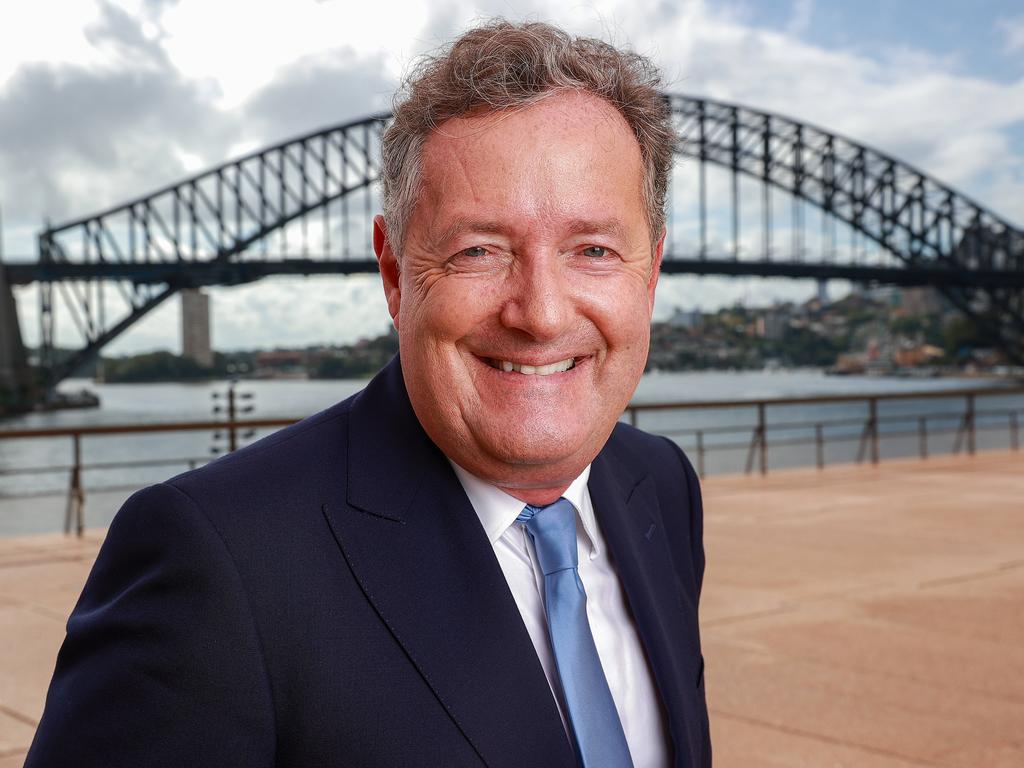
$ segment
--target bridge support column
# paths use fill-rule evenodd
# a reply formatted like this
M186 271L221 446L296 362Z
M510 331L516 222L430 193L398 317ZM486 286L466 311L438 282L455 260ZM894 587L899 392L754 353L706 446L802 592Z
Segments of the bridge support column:
M20 330L16 306L16 301L7 279L5 267L0 262L0 416L19 412L30 407L33 401L33 377L28 361Z
M198 289L186 289L181 292L182 326L182 355L208 368L213 368L214 358L211 346L209 295Z

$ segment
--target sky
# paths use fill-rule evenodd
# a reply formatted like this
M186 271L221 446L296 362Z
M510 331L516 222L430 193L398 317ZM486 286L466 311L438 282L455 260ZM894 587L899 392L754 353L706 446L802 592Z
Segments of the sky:
M1024 6L1018 1L888 0L779 1L599 0L558 3L512 0L406 2L337 0L241 3L218 0L39 0L5 6L0 33L0 202L4 259L35 258L35 236L45 219L57 222L116 205L242 153L291 136L386 109L399 79L416 56L435 49L481 18L540 19L647 54L660 67L671 91L737 102L804 120L890 153L965 192L1018 225L1024 225ZM348 342L382 332L390 323L376 276L271 278L246 286L211 290L213 347L227 349ZM662 279L655 317L665 317L674 307L710 309L740 301L754 304L809 296L815 288L806 282L680 277ZM131 328L104 351L115 354L180 347L179 304L172 300ZM38 296L32 288L16 291L26 343L38 339ZM76 344L66 312L58 315L58 344Z

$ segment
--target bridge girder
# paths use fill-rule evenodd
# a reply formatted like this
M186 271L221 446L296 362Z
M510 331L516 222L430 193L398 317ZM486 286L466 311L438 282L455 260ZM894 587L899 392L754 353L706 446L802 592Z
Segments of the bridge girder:
M701 240L697 254L671 254L664 263L667 272L835 277L936 285L959 308L986 327L1015 361L1024 361L1024 233L968 197L895 158L822 129L782 116L722 102L684 96L666 96L680 137L676 155L700 162ZM370 197L379 175L379 140L390 116L382 114L317 131L259 150L109 210L45 229L39 237L39 259L33 276L41 282L42 363L53 386L96 355L102 347L185 286L200 284L235 284L267 274L360 271L368 265L364 243L353 252L350 242L354 219L366 226L376 207ZM737 179L747 177L807 203L862 234L899 261L895 267L739 258L738 246L731 259L712 256L707 249L704 170L707 165L725 168L732 174L734 243L739 243ZM340 264L304 271L287 256L287 227L301 222L303 242L300 255L308 261L307 224L320 213L319 251ZM56 294L62 297L86 344L65 360L56 361L53 316ZM113 282L127 311L107 324L104 282ZM276 269L267 252L268 240L277 232L282 238ZM350 211L349 201L362 196L363 211Z

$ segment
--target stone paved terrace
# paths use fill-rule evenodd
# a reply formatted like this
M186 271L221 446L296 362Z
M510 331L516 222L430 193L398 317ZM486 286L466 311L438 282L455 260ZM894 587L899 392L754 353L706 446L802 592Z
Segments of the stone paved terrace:
M714 477L705 481L707 572L702 612L709 702L717 768L768 766L783 768L908 768L915 765L955 768L1019 768L1024 765L1024 452L892 461L879 465L779 472L763 477ZM0 541L0 768L20 767L38 719L64 625L101 541L103 530L94 530L80 540L53 534Z

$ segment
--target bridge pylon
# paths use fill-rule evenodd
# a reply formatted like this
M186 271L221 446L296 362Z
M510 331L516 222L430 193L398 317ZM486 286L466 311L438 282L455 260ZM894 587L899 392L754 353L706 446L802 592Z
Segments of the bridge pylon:
M0 416L19 412L30 407L34 399L34 376L30 366L20 330L15 298L2 264L0 262Z

